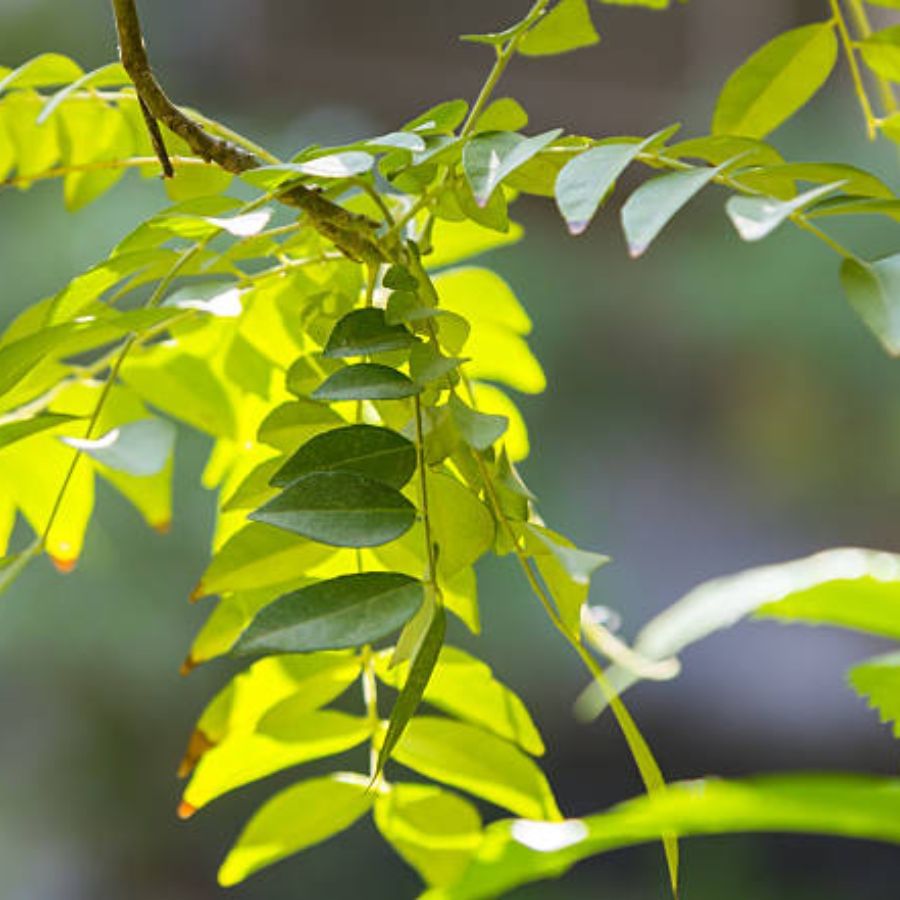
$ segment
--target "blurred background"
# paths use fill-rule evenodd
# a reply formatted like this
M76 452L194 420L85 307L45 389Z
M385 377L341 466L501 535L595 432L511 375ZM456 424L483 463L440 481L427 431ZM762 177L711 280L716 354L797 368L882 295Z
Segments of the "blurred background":
M524 201L517 212L528 228L528 244L497 253L488 261L509 279L535 320L534 345L549 374L547 394L522 400L535 444L524 472L550 522L616 561L596 578L593 601L619 610L626 636L701 580L847 543L900 551L900 367L886 357L841 298L834 259L820 244L795 231L752 247L738 242L722 211L724 196L711 189L636 263L628 260L612 207L583 238L569 239L549 202ZM175 527L168 538L148 534L121 500L104 491L80 569L69 578L36 566L0 604L0 899L14 900L210 900L226 895L213 882L218 860L273 782L237 792L188 824L177 822L175 768L195 716L228 673L222 665L181 680L177 666L206 612L185 602L206 562L214 499L197 485L207 444L184 431L178 449ZM524 12L526 0L401 0L369 4L311 0L175 0L141 4L155 65L177 100L203 108L282 152L385 131L439 100L474 95L490 61L484 49L459 43L456 34L502 27ZM680 680L635 688L630 703L669 776L736 775L781 769L896 771L897 745L843 682L846 666L882 649L875 641L830 631L751 623L715 637L686 653ZM706 131L715 96L729 70L786 26L825 17L825 2L693 0L664 14L599 7L602 45L564 58L516 62L502 88L529 108L534 132L558 125L595 136L650 132L679 119L687 136ZM585 680L511 566L498 563L480 572L485 633L477 648L528 701L550 744L546 765L567 813L584 814L641 790L616 727L607 718L587 728L574 722L570 705ZM896 848L804 838L733 837L690 842L684 849L687 900L896 899L900 860ZM0 194L0 324L104 255L124 229L167 202L157 184L129 180L76 217L62 213L59 184ZM229 893L236 900L415 896L416 878L364 824L318 850L283 863ZM105 0L0 0L0 61L13 66L46 49L67 52L89 68L112 60L116 46ZM897 188L898 161L889 148L864 142L861 118L842 72L799 120L776 134L775 144L790 156L864 163ZM563 880L516 892L520 898L665 898L662 853L650 846L586 863ZM885 221L846 229L840 237L870 256L897 249L898 229Z

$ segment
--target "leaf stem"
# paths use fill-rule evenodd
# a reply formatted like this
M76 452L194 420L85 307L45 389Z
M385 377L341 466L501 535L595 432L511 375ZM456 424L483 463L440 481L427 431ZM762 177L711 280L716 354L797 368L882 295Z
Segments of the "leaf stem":
M374 783L378 776L378 759L379 753L376 743L376 736L378 731L379 719L377 693L377 682L374 670L374 655L371 645L365 645L362 650L362 689L367 719L371 729L369 756L369 772L370 778Z
M487 105L512 58L519 44L533 24L543 15L550 0L536 0L529 12L516 29L512 37L501 47L496 49L496 60L480 92L473 105L460 133L460 137L465 138L472 133L480 117Z
M828 0L832 13L834 24L838 32L848 63L855 91L864 116L869 140L874 140L877 135L877 128L875 116L865 87L855 49L839 0Z
M416 435L416 447L418 462L419 482L421 501L421 508L426 549L427 569L425 583L434 590L436 602L440 602L440 594L437 588L437 577L435 551L433 539L429 505L429 498L427 480L427 463L425 450L422 408L420 396L416 395L414 400Z
M500 503L482 455L473 450L472 454L479 469L491 505L498 520L506 530L520 566L531 588L554 626L576 653L606 697L622 732L647 791L652 793L665 788L665 779L650 747L630 713L610 683L602 667L582 642L580 636L569 629L559 616L550 590L543 584L536 571L532 560L526 555L513 528ZM677 842L673 837L667 837L663 840L673 894L677 897L679 858Z
M157 161L157 157L130 157L118 159L95 161L85 163L59 166L26 176L13 176L0 181L0 188L7 187L26 187L37 181L48 180L65 177L70 174L88 173L107 170L141 168L154 165ZM214 163L208 163L201 159L194 157L173 156L168 158L175 168L193 166L216 167Z
M865 7L861 0L846 0L859 37L864 40L872 36L873 30ZM875 77L882 103L887 114L896 113L898 108L895 94L891 83L884 77L876 73Z

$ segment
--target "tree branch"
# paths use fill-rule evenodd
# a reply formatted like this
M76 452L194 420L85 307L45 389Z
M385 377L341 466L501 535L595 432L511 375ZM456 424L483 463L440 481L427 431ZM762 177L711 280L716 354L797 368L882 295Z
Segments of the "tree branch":
M229 172L236 175L261 166L262 162L254 153L226 139L214 136L172 102L154 75L148 58L135 0L112 0L118 34L120 61L134 84L145 115L152 140L166 174L168 157L156 123L160 123L184 140L195 154ZM354 261L376 264L391 260L398 251L390 247L385 247L376 234L377 224L364 216L353 214L321 195L318 189L299 184L290 186L278 199L305 212L311 225Z

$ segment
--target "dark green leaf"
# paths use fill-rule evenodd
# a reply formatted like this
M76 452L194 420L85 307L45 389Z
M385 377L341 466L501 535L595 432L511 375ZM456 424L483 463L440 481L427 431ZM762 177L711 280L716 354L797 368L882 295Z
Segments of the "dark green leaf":
M281 494L253 513L250 518L331 546L354 547L376 546L394 540L412 527L416 517L415 507L396 489L353 472L316 472L299 479Z
M413 276L407 268L399 265L392 265L384 274L382 281L384 287L392 290L416 292L419 288L418 280Z
M347 575L314 584L284 596L262 609L241 636L232 651L233 655L240 656L306 652L348 648L376 641L400 628L418 610L423 598L423 586L418 580L402 574L385 572L373 572Z
M391 713L386 734L379 752L376 773L380 773L419 707L436 665L444 640L446 628L446 617L442 606L433 603L431 621L419 645L410 665L409 673Z
M362 424L332 430L315 437L302 447L277 471L270 483L281 488L314 471L329 471L334 470L353 471L399 489L409 481L416 467L415 445L394 430Z
M339 358L368 355L393 350L409 348L417 343L417 339L402 325L390 325L386 323L384 310L376 308L365 308L350 312L335 325L323 353L326 357Z
M315 399L329 402L355 400L394 400L412 397L420 392L421 388L407 376L393 368L381 364L363 363L346 367L332 374L312 395Z

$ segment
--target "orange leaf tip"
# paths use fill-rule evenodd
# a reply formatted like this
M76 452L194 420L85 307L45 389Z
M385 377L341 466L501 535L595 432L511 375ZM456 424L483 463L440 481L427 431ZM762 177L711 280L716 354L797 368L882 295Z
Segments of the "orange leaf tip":
M177 815L179 819L186 820L192 817L197 811L196 807L185 801L181 801L177 809Z
M200 664L189 654L182 663L179 671L182 676L186 676L192 672Z
M74 571L78 562L77 558L67 559L56 557L51 555L50 558L53 565L61 574L68 574Z

